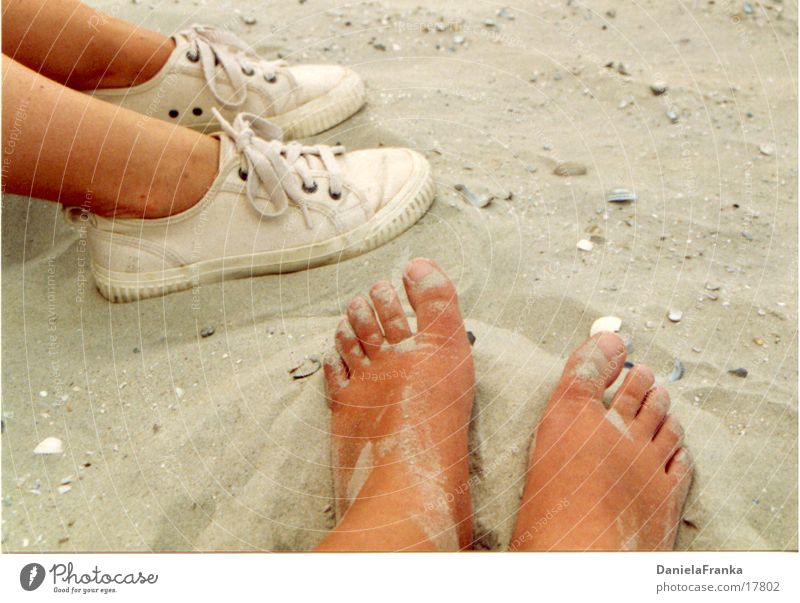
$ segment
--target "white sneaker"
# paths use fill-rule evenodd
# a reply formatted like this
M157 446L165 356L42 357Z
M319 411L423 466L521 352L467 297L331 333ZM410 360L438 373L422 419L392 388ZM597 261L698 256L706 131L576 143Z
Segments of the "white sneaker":
M240 114L230 123L218 116L224 131L214 135L220 139L219 174L204 198L189 210L170 217L158 219L109 219L81 213L79 207L66 210L69 221L86 220L86 240L96 284L102 294L112 301L130 301L181 290L209 282L305 269L358 255L387 242L414 224L425 212L434 198L434 184L427 160L410 149L386 148L346 152L342 146L303 146L299 142L281 143L279 128L253 114Z
M216 123L212 115L212 108L217 108L229 122L241 111L268 118L283 129L287 139L307 137L330 128L351 116L363 106L365 99L364 85L360 77L350 69L333 65L304 65L289 67L285 61L269 61L259 58L253 49L231 32L203 25L194 25L188 29L172 35L176 48L158 74L147 82L130 88L102 89L87 92L97 98L158 119L203 131Z

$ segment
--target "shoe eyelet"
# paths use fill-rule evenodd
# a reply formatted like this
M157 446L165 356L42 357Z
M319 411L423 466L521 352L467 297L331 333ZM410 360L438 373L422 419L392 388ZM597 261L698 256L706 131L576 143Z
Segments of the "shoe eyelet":
M311 187L306 187L304 183L302 187L302 188L304 192L311 194L317 191L318 190L318 186L316 182L313 182Z
M192 111L193 115L197 116L201 116L203 113L203 109L199 107L195 107Z
M179 116L179 112L175 109L171 109L168 113L170 117L174 119L178 117Z
M199 53L192 53L191 51L187 51L186 56L186 57L189 61L194 63L195 62L199 61Z
M245 69L243 66L242 69L242 73L247 76L250 76L254 75L255 72L253 68Z
M273 84L277 82L277 78L275 75L269 76L269 77L265 75L264 78L268 83Z
M246 181L248 177L248 173L244 170L241 167L238 171L238 174L241 180Z
M337 200L341 199L342 195L342 193L341 192L335 193L333 192L329 189L328 193L331 199L336 200Z

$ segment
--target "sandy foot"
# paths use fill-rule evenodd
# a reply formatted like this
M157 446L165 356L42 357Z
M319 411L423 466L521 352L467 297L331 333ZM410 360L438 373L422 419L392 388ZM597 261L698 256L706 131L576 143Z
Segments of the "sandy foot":
M337 354L325 363L326 387L332 410L332 459L338 526L318 547L322 550L455 550L469 546L471 539L471 506L468 486L467 431L473 399L474 371L470 346L465 332L454 287L438 266L426 259L410 261L404 275L405 290L417 316L417 334L412 333L395 289L386 281L377 282L370 291L371 303L359 295L348 305L347 318L336 331Z
M625 361L625 346L615 334L601 333L590 339L572 354L540 423L531 448L527 481L510 548L514 550L661 550L673 548L681 513L692 478L692 461L682 445L683 431L677 420L667 414L670 404L669 394L662 388L653 388L653 372L646 366L638 365L631 369L607 409L602 402L604 392L618 377Z

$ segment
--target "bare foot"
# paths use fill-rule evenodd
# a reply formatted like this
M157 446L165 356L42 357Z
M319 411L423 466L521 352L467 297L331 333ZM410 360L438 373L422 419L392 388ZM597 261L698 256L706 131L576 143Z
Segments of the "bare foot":
M417 315L417 334L412 333L395 289L386 281L377 282L370 291L371 303L359 295L348 305L348 319L342 322L336 332L337 356L325 364L326 385L332 410L332 459L338 525L319 546L319 550L457 550L471 543L471 506L468 488L467 431L473 399L474 373L471 351L458 306L455 289L441 269L429 260L415 259L405 268L404 283L408 298Z
M604 392L619 375L625 361L625 348L619 337L610 333L601 333L584 343L568 360L559 384L546 409L531 447L527 481L510 548L514 550L667 550L673 548L682 510L692 478L692 463L686 450L682 448L683 432L677 420L667 414L670 404L669 394L662 388L651 389L654 383L653 373L647 366L637 365L630 370L607 409L602 402Z

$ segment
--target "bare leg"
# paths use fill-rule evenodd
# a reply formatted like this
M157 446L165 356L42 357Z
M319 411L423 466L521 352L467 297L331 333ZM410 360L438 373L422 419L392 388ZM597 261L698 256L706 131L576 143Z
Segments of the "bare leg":
M167 37L105 14L76 0L5 0L3 4L2 35L2 52L13 59L57 82L79 90L131 86L148 80L154 76L164 64L174 48L174 42Z
M667 414L670 402L667 390L653 387L653 371L642 365L633 366L607 408L603 404L603 392L618 378L625 359L625 347L618 336L604 332L587 341L568 359L564 372L539 424L529 460L528 477L510 548L514 550L668 550L673 548L682 511L692 477L692 461L682 445L683 431L677 420Z
M156 218L184 211L199 201L215 180L218 163L218 140L122 109L61 86L3 55L2 134L4 188L9 192L63 203L68 206L82 206L104 216Z
M462 321L454 288L440 268L428 260L418 259L409 263L404 278L405 289L417 316L417 334L412 334L395 290L387 281L378 282L370 292L372 303L359 296L348 307L348 321L343 321L336 333L338 356L325 365L327 391L332 407L332 460L338 525L319 545L318 550L336 551L371 550L456 550L469 547L472 541L467 432L473 398L474 374L471 352Z

